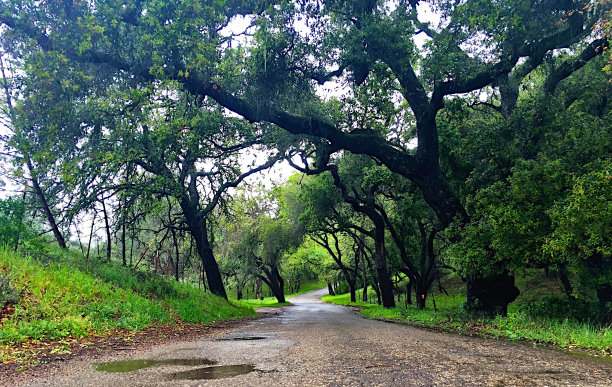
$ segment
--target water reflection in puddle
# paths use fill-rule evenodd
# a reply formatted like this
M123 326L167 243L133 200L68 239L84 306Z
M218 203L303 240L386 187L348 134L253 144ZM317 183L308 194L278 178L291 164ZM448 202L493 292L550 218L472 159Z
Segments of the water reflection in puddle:
M223 365L200 368L187 371L179 372L168 375L168 380L190 380L213 379L218 379L232 377L256 371L255 365L245 364L242 365Z
M95 370L103 372L120 373L129 372L156 366L194 366L213 365L217 363L216 361L205 359L199 359L176 359L154 360L145 359L116 361L103 363L95 365Z

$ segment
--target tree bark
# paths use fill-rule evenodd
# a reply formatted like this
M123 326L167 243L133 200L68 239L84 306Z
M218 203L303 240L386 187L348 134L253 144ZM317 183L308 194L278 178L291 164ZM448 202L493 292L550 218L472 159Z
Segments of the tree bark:
M125 219L122 219L122 232L121 236L122 252L122 264L123 266L127 266L126 246L126 230Z
M571 298L573 291L573 287L572 289L571 283L568 277L568 273L566 264L560 264L558 265L559 269L559 275L560 281L561 281L564 288L564 290L568 298Z
M92 218L92 222L91 226L90 233L88 241L87 251L85 259L85 263L86 267L87 267L90 254L91 243L93 236L94 227L95 223L95 219L97 214L97 212L94 212L94 214Z
M279 303L283 303L286 302L284 292L284 281L281 276L277 268L275 267L269 269L262 265L260 268L264 274L258 277L267 284L270 290Z
M104 200L101 200L102 207L105 224L106 236L107 236L106 257L107 261L110 262L111 260L111 243L112 241L111 236L111 232L110 228L109 219L106 208Z
M363 247L360 247L359 251L360 266L362 277L362 283L363 287L362 292L362 300L363 302L367 302L367 292L368 288L367 279L367 275L365 267L365 252L363 251Z
M171 231L173 239L173 243L175 248L175 257L176 255L175 264L175 278L178 283L179 279L179 261L180 263L179 250L178 243L175 230L172 227Z
M412 303L412 288L413 284L412 283L408 283L406 286L406 305L411 305Z
M390 308L395 307L395 300L393 296L393 287L389 273L387 269L387 265L385 251L385 232L384 221L378 218L375 222L375 251L373 257L375 263L380 289L380 295L382 299L382 305L386 308Z
M54 216L51 210L47 201L44 193L40 185L37 177L33 167L29 159L27 163L35 192L40 202L46 217L49 223L56 240L61 248L66 249L67 247L65 240L62 234L59 229Z
M255 281L255 298L258 299L263 299L262 295L261 294L261 288L262 282L260 278L258 276L257 279Z
M330 296L331 295L334 296L335 294L335 292L333 286L331 282L327 281L328 292Z
M192 206L188 199L183 198L180 204L186 220L190 232L196 245L196 250L201 261L206 277L209 289L212 293L221 297L227 299L227 296L218 265L215 259L214 254L209 242L205 221L202 217L200 217L196 208L192 208Z
M241 300L243 297L243 285L238 282L237 281L236 290L236 298L237 300Z

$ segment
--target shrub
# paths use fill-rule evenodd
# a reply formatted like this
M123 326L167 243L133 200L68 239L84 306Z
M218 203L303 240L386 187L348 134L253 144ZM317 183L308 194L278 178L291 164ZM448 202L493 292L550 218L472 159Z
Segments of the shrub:
M529 301L520 306L519 311L531 316L546 317L552 317L562 319L572 319L583 322L588 321L594 321L597 317L597 304L594 302L588 302L583 299L569 298L565 296L553 295L549 295L539 299Z

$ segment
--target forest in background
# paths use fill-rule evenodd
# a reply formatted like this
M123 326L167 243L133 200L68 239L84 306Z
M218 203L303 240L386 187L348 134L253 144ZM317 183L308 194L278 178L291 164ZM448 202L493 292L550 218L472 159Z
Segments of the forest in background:
M168 3L164 1L37 2L5 0L0 3L2 58L2 102L4 177L21 190L0 202L0 234L7 256L28 255L38 264L73 267L107 281L99 272L121 270L121 279L146 275L167 284L163 277L223 298L244 299L239 305L262 305L272 295L278 303L320 280L332 293L349 293L345 302L381 304L378 314L411 320L420 310L441 308L442 322L497 321L516 333L517 315L525 325L550 319L553 332L575 323L594 333L582 346L611 349L609 326L612 320L612 130L609 37L610 1L342 1L250 2L232 1ZM0 306L4 324L18 324L24 315L12 311L27 301L14 258L6 258L0 278ZM268 190L257 182L259 174L284 160L297 170L288 180ZM70 335L93 325L74 324L60 329ZM331 83L342 90L325 96L321 86ZM428 12L438 15L434 21L422 18Z

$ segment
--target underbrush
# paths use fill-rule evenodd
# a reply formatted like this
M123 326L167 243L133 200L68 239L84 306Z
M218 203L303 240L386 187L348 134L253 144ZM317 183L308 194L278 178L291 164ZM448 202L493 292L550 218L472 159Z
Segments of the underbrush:
M462 294L440 295L435 295L436 311L433 307L433 302L431 298L427 299L426 309L420 310L414 305L403 305L387 309L379 305L363 302L350 303L350 294L343 294L334 296L324 296L321 300L343 305L354 305L362 307L360 312L367 317L378 319L389 319L412 325L466 334L474 334L520 341L527 341L555 345L565 348L582 348L599 350L609 355L612 351L612 327L599 325L570 318L559 318L530 315L520 308L514 307L509 308L508 317L499 316L490 318L481 316L476 317L464 311L462 307L465 298Z
M19 295L17 302L4 308L0 329L0 343L13 344L30 340L62 339L69 336L82 337L122 329L136 331L155 324L174 323L180 321L198 323L206 323L255 315L253 309L237 307L218 297L198 290L192 286L114 265L95 264L88 273L75 261L74 256L52 259L46 256L39 259L24 257L10 251L0 250L0 272L7 280L8 286Z

